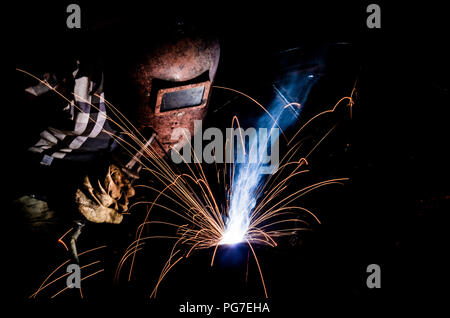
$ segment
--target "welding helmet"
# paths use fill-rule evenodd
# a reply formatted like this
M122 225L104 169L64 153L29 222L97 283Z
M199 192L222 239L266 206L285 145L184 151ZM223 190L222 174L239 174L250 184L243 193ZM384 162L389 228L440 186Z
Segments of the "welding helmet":
M150 48L134 67L133 78L138 90L139 99L137 113L137 123L140 130L150 127L157 135L157 139L161 147L155 148L160 155L164 155L171 150L174 145L182 141L183 136L178 140L172 140L172 132L178 128L187 129L192 137L195 133L194 128L194 120L201 120L205 118L212 85L219 61L220 49L217 39L181 33L176 36Z

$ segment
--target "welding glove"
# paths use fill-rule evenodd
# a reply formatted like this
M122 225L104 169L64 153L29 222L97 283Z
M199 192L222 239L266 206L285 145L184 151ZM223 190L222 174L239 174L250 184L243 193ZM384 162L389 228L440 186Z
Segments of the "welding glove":
M122 213L128 210L129 198L135 195L135 191L130 182L119 168L114 165L110 165L106 174L103 184L98 179L96 188L92 185L89 176L85 176L83 184L76 192L75 197L75 201L79 211L87 220L96 223L110 223L117 224L121 223L123 217Z

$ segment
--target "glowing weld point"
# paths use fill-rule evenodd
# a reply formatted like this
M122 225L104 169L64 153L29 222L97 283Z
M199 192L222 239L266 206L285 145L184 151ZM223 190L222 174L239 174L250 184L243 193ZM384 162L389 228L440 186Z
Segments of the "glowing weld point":
M229 219L230 223L228 224L226 229L219 244L224 245L234 245L246 241L246 234L248 226L248 222L245 222L240 214L239 216Z
M228 231L223 235L222 239L219 244L222 245L234 245L243 242L245 238L242 234L235 231Z

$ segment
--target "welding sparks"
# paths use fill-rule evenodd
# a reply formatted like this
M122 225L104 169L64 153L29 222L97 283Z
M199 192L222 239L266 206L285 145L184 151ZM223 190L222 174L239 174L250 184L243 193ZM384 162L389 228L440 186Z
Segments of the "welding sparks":
M266 167L261 163L262 154L265 149L269 140L264 145L258 145L258 140L254 138L249 141L250 145L250 149L258 149L257 156L259 160L257 165L251 164L250 157L246 164L237 164L236 167L237 172L232 183L230 199L231 203L229 214L227 220L225 233L220 244L235 244L245 241L250 224L250 217L252 212L261 193L256 191L267 173L264 171ZM295 122L300 114L301 106L305 102L312 87L317 81L319 77L306 73L295 76L295 80L291 80L286 83L277 84L281 87L273 85L274 89L277 94L266 113L261 116L257 124L259 128L266 128L271 130L278 129L285 130ZM287 96L292 96L296 96L296 102L289 101ZM276 167L273 167L272 173L276 173ZM273 144L278 140L270 140ZM267 113L271 115L267 117Z
M310 222L308 216L317 223L321 223L316 215L306 208L295 205L299 198L316 189L333 184L341 184L349 178L338 178L321 181L290 192L289 185L297 178L308 171L305 167L308 163L307 158L334 128L333 126L305 157L297 159L301 142L294 143L283 157L276 173L262 178L254 165L244 164L240 171L236 173L236 164L231 164L231 169L223 169L223 184L228 190L228 199L225 203L225 208L221 208L211 187L201 164L197 163L193 168L186 164L189 173L179 173L167 162L159 161L157 166L145 168L166 185L162 190L146 185L141 186L157 193L155 200L135 203L148 205L145 220L138 229L136 239L129 246L119 264L116 274L117 280L126 261L131 257L132 261L129 274L130 278L137 252L142 251L146 240L163 238L174 240L173 248L150 296L155 297L162 280L175 265L183 259L187 258L196 250L213 248L211 265L213 265L216 252L219 246L237 244L245 241L251 250L259 272L265 295L268 295L259 261L253 248L253 244L277 247L276 239L284 236L288 236L297 231L310 230ZM181 225L160 221L150 220L150 212L155 206L178 216L187 223ZM176 234L169 236L143 236L143 227L153 225L165 225L176 229ZM353 100L351 96L340 100L330 111L322 112L325 114L334 111L345 99L349 102L347 106L353 106ZM177 207L172 207L157 202L163 198L172 202ZM280 112L292 106L299 107L298 102L282 105ZM148 158L155 159L149 148ZM227 187L226 176L228 172L230 179ZM310 124L313 120L309 120L305 125ZM276 121L271 127L277 126Z
M133 206L143 205L147 207L144 221L137 227L135 240L128 246L118 265L115 278L119 279L120 274L127 261L131 259L128 276L131 279L138 252L143 251L145 243L151 239L166 239L175 241L170 253L150 296L155 297L162 280L177 263L189 257L194 251L202 249L213 249L211 265L213 265L216 252L220 245L232 245L244 242L248 244L258 268L265 295L268 296L259 262L252 245L256 244L277 247L276 239L285 236L290 236L294 231L310 230L310 220L321 223L311 210L295 205L301 197L314 190L330 184L341 184L348 178L338 178L321 181L310 185L292 190L289 186L302 174L307 173L308 157L333 128L320 140L306 156L299 156L300 142L294 139L304 127L320 116L332 112L344 101L348 101L347 107L353 107L353 88L352 95L343 98L330 110L320 113L306 122L286 144L292 145L281 160L276 173L268 175L261 174L262 163L232 164L221 169L222 175L218 179L227 193L225 202L217 202L218 197L211 187L204 169L199 162L192 166L185 164L186 172L181 172L172 164L159 156L153 144L143 148L146 141L137 129L112 104L105 100L105 104L118 119L114 122L122 131L122 136L112 136L131 156L141 149L145 152L139 162L158 185L142 184L135 187L149 190L157 195L152 200L136 202ZM289 127L300 112L300 107L317 77L307 76L307 83L303 88L300 103L286 103L285 97L274 103L267 109L251 97L233 89L215 86L220 89L225 89L236 92L247 97L264 110L267 115L260 120L259 126L271 129ZM155 207L177 217L181 222L172 222L150 218L151 212ZM175 229L168 235L144 235L144 228L159 226ZM250 148L256 147L256 140L250 140ZM50 88L62 97L66 98L51 87ZM126 140L124 136L130 137L132 142ZM284 111L289 110L290 114Z

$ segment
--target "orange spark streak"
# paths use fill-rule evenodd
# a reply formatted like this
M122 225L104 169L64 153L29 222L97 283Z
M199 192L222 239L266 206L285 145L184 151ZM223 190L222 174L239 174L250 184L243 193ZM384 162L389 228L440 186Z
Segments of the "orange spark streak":
M268 298L267 290L265 284L262 272L258 259L252 246L250 242L247 239L247 242L252 252L256 262L260 275L260 276L262 283L266 299Z
M73 230L73 227L72 227L58 239L57 242L61 244L65 247L66 251L68 251L69 250L67 246L62 240L65 236Z

